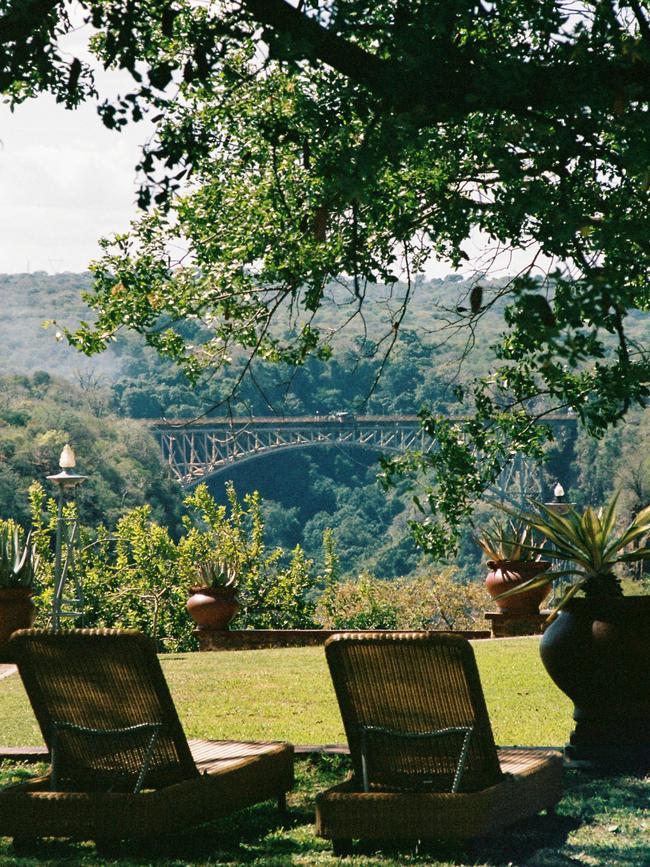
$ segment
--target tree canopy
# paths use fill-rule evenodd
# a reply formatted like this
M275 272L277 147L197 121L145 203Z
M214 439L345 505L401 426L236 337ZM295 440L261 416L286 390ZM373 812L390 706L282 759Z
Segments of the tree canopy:
M362 316L377 284L395 284L385 335L368 335L362 350L385 355L395 343L414 280L432 258L445 256L457 267L468 258L466 243L478 231L497 249L529 251L528 263L497 289L478 280L447 312L444 332L466 329L470 346L477 320L500 304L504 327L494 337L492 375L458 392L459 414L474 406L469 422L441 421L425 411L422 419L440 448L386 469L424 473L427 492L419 541L439 552L480 493L518 449L537 454L547 433L536 424L546 412L571 410L597 435L649 395L650 357L627 333L626 317L647 308L650 255L649 163L650 13L647 0L382 0L299 0L238 0L204 3L191 0L79 0L0 0L0 88L15 102L47 88L68 106L95 94L91 69L84 59L66 56L60 41L78 8L92 30L91 49L103 66L127 68L133 77L132 92L98 105L105 125L118 128L149 113L158 131L142 154L139 204L146 210L127 233L106 241L88 300L98 319L66 336L87 354L102 351L120 329L133 329L196 376L202 370L228 364L234 352L301 365L310 352L327 358L334 335L319 326L319 309L338 281L351 317Z

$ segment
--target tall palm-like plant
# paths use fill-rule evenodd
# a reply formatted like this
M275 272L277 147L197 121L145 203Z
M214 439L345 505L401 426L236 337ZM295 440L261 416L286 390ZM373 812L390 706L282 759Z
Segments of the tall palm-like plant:
M650 556L650 547L644 544L631 550L626 550L633 543L650 535L650 506L641 510L623 531L618 529L616 510L618 495L605 508L597 511L588 505L581 513L574 509L561 514L539 501L531 501L538 511L520 513L516 517L548 541L543 548L530 548L549 558L563 561L567 566L534 578L517 588L508 591L501 596L512 595L551 580L571 575L574 579L557 604L554 613L558 611L580 590L589 598L619 597L623 595L619 578L614 571L617 564L636 561Z

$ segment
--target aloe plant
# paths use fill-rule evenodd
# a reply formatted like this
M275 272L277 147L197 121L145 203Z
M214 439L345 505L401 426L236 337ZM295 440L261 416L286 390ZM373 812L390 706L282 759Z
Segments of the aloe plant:
M236 588L238 577L238 572L237 565L232 561L225 558L217 557L213 559L207 559L197 565L197 571L198 575L203 582L205 586L215 587Z
M30 541L31 533L27 537L25 543L21 545L21 530L12 520L0 522L0 588L12 588L23 587L27 588L32 586L38 569L39 557Z
M533 529L527 524L519 520L498 521L494 518L473 538L486 555L489 561L500 563L511 561L528 561L540 559L539 549L535 544Z
M631 544L650 535L650 506L642 509L622 531L617 528L617 494L606 508L597 511L588 505L581 513L574 509L560 514L543 503L532 501L538 513L528 512L518 514L517 518L548 541L543 550L543 556L565 562L567 566L532 579L519 587L501 594L505 597L545 582L570 575L573 580L555 607L556 613L580 590L589 598L618 597L623 596L620 581L614 570L617 564L637 561L650 556L650 547L645 544L631 550L626 550ZM542 554L542 548L532 548Z

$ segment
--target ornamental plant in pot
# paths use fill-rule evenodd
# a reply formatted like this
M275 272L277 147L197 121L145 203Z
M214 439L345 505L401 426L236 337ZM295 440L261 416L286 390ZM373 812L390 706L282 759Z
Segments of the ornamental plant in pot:
M201 583L191 588L191 595L187 603L187 609L199 629L226 630L239 609L240 605L236 597L238 574L237 564L232 560L217 556L197 564L197 577Z
M526 524L513 519L502 521L493 518L475 539L488 558L487 564L489 569L485 584L488 592L502 613L520 615L538 614L541 603L551 591L552 583L546 579L515 595L503 595L510 591L529 583L550 567L550 561L542 559L535 542L532 529Z
M571 580L551 616L551 622L542 637L540 647L543 664L556 685L574 701L575 728L565 751L568 757L594 767L650 767L650 596L624 596L616 570L623 564L650 557L650 548L643 541L650 533L650 506L640 511L625 528L618 527L615 496L608 506L598 512L588 506L581 513L572 508L562 514L537 501L533 504L537 511L519 515L521 520L548 541L543 554L560 562L559 568L509 591L504 596L531 589L543 581L567 577Z
M9 662L7 644L10 636L17 629L28 628L34 623L35 607L31 597L34 591L34 582L39 563L39 557L31 543L29 533L23 546L21 529L13 520L0 521L0 661Z

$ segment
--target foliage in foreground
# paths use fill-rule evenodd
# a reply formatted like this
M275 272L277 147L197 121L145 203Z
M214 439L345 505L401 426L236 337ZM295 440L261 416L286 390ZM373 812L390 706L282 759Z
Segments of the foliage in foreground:
M618 493L603 510L597 511L588 505L581 514L573 507L560 514L551 505L533 501L536 512L524 512L518 517L543 540L543 546L530 548L533 552L560 562L557 569L529 580L519 587L501 594L505 597L539 586L550 579L570 577L569 583L556 606L555 611L563 607L577 592L582 591L587 598L605 600L622 596L621 580L614 572L617 565L642 561L650 556L650 548L647 544L647 538L650 533L650 505L636 514L625 528L619 526L617 507Z
M478 587L460 583L452 569L419 581L382 582L365 573L358 581L340 584L338 561L330 530L324 533L325 553L323 575L319 575L299 545L291 551L267 547L261 500L257 492L238 499L233 483L226 484L228 505L217 504L205 485L200 485L184 499L189 513L182 518L183 532L176 542L166 528L154 521L147 505L129 511L119 519L112 533L102 524L92 532L82 529L72 569L83 587L85 626L136 628L152 636L160 650L181 651L194 649L193 626L185 606L190 588L200 583L200 567L210 561L227 562L236 582L240 609L232 625L236 628L308 629L333 623L336 628L424 628L440 626L461 628L477 619L482 597ZM48 622L54 577L53 541L56 529L56 504L37 483L30 488L33 536L40 561L39 576L41 593L38 597L40 622ZM76 523L76 510L71 503L63 509L67 528Z
M195 374L203 368L228 365L234 345L255 356L301 365L309 354L328 356L332 337L316 320L331 279L342 281L350 314L360 313L376 285L406 277L407 290L395 299L390 333L370 338L363 350L381 354L397 337L414 279L432 258L447 256L456 267L468 258L466 243L482 232L499 252L517 250L526 259L515 278L493 295L479 281L447 311L451 328L465 329L471 349L475 321L505 296L502 331L494 337L492 375L458 394L476 412L470 422L447 425L425 410L425 429L441 442L440 452L421 455L409 466L429 479L426 523L419 538L437 553L453 544L458 523L517 450L538 455L546 433L533 423L551 407L570 408L597 434L649 397L650 359L646 348L630 341L626 322L648 308L650 212L648 197L650 22L646 3L519 0L501 3L449 0L443 4L353 0L337 3L246 0L197 6L192 0L154 0L145 4L84 0L80 4L93 28L90 47L104 68L130 71L133 91L99 106L104 124L117 129L154 111L156 135L142 154L139 204L150 210L127 232L105 242L90 300L99 317L68 337L87 354L104 350L121 328L141 332L150 344ZM96 95L90 65L68 54L60 38L73 27L66 2L1 0L0 5L0 90L14 104L42 91L53 92L68 108ZM202 326L188 338L187 321ZM170 251L181 248L181 259L170 261Z
M250 354L300 365L309 354L328 356L332 338L316 317L332 279L342 281L351 315L366 306L377 283L395 283L405 275L408 288L396 297L389 334L371 336L363 350L381 354L397 337L414 279L435 256L448 256L456 266L468 258L465 242L480 230L498 247L517 248L527 259L517 276L494 294L479 281L448 310L450 325L469 333L477 320L505 296L501 332L494 337L492 375L459 394L476 412L470 423L447 426L425 411L426 429L441 442L440 453L420 455L415 468L434 478L429 506L433 519L421 532L421 540L437 551L450 543L449 534L517 449L538 455L545 434L530 422L551 407L570 408L596 433L648 397L650 361L644 347L631 345L626 329L627 313L647 310L649 213L647 197L648 87L650 21L643 3L588 3L578 8L566 0L481 4L468 0L449 0L444 7L380 0L369 10L363 0L337 4L266 2L209 5L198 14L192 2L158 2L128 8L87 0L98 33L92 46L101 63L133 72L133 93L100 111L107 126L117 128L154 108L158 135L143 155L140 204L155 206L126 233L106 242L90 301L98 315L97 323L68 334L76 346L89 353L103 350L121 328L142 332L149 343L196 374L201 368L228 365L235 346ZM66 20L54 14L39 23L14 22L14 65L0 71L0 86L16 101L41 88L53 90L70 105L89 95L88 69L75 58L65 87L65 61L33 56L34 34L57 56L58 28L66 30ZM181 247L184 259L170 262L169 250ZM201 324L200 332L187 337L186 322ZM555 264L540 269L540 251Z

